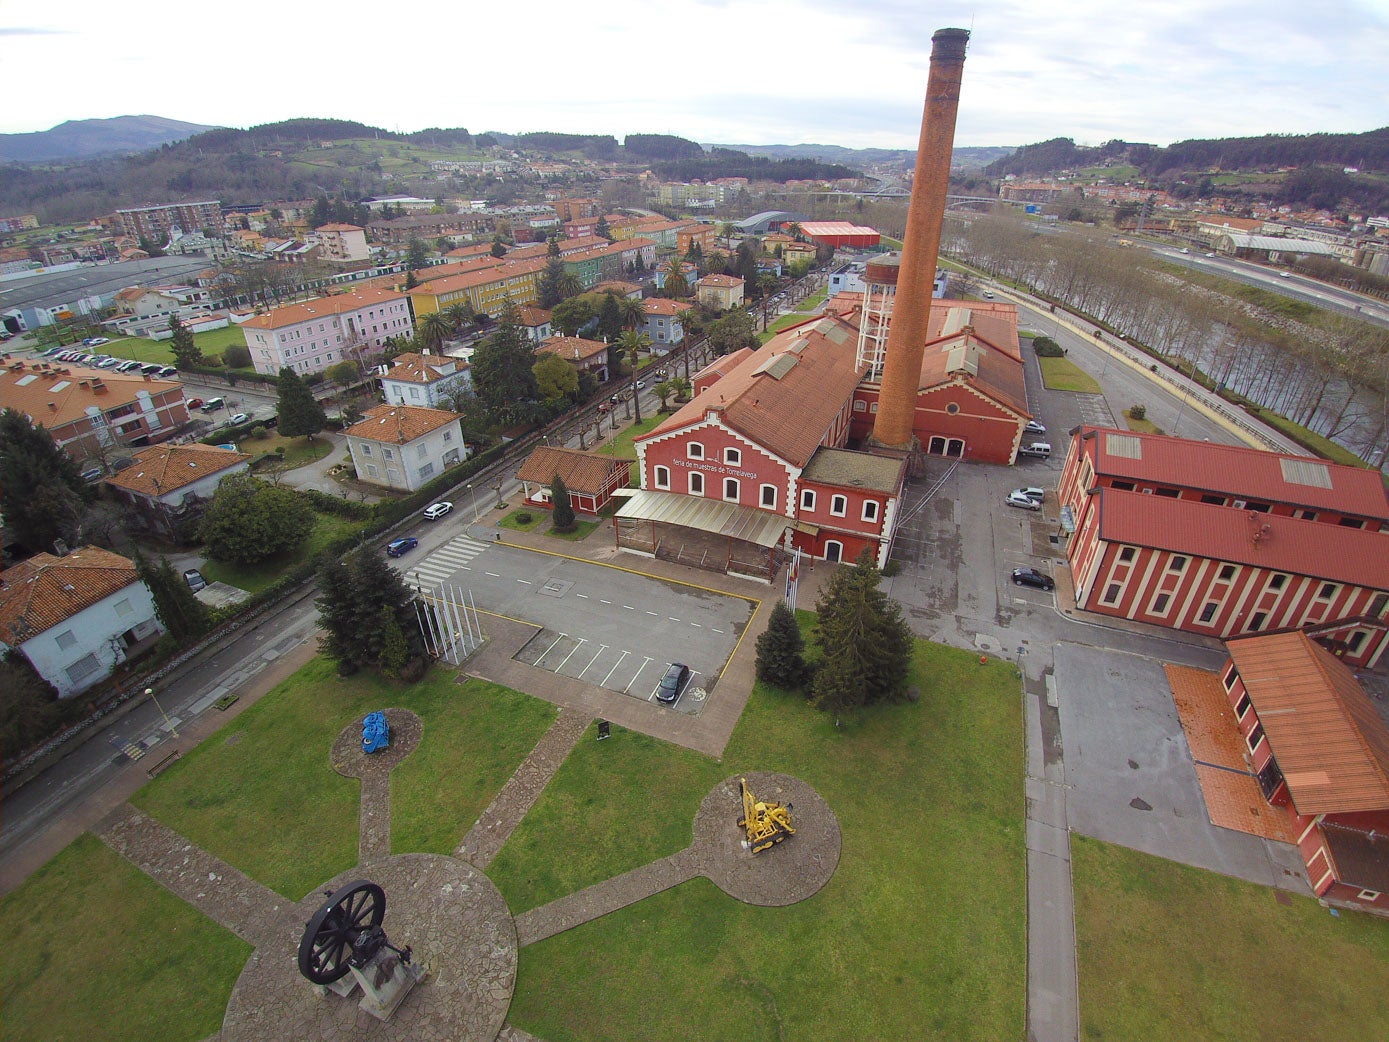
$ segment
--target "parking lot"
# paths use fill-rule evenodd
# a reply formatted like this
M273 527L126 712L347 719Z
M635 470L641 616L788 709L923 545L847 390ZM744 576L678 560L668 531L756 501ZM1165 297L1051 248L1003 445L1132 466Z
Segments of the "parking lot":
M467 592L477 609L538 626L538 630L515 656L517 660L578 682L644 701L653 701L657 685L668 664L676 660L690 666L691 676L670 711L697 715L707 704L752 612L752 602L713 590L645 576L624 569L489 543L468 532L464 523L445 521L447 537L441 542L426 530L420 540L430 546L409 553L395 564L411 585L428 590L444 583Z

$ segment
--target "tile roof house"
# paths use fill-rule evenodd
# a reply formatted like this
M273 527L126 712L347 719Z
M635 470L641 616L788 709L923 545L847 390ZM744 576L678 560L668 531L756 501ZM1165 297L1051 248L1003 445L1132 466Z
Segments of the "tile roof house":
M525 330L529 339L538 344L549 338L553 332L551 311L535 306L526 306L517 309L517 324Z
M673 346L684 342L683 316L695 306L687 302L677 301L666 298L652 297L643 301L645 319L641 331L649 337L655 350L659 350L662 345Z
M211 499L223 478L248 470L251 455L218 446L191 443L186 445L162 445L150 447L135 454L133 464L106 478L105 484L134 506L152 526L171 532L180 522L200 514L204 503Z
M73 696L105 678L136 646L162 633L151 594L129 559L89 545L60 558L43 552L6 570L0 578L0 647L20 649L40 674L57 688L61 697Z
M181 383L138 375L117 374L109 371L46 361L22 361L5 356L0 364L0 401L45 427L68 455L80 461L103 454L117 447L145 445L170 438L189 419Z
M1077 603L1081 609L1223 638L1312 627L1336 638L1347 661L1373 667L1389 644L1389 533L1381 528L1389 518L1383 487L1375 474L1310 458L1083 426L1074 432L1058 491Z
M695 284L696 298L700 304L722 311L739 306L743 303L745 282L742 278L721 274L711 274L699 279Z
M1389 913L1389 728L1351 671L1340 659L1302 632L1291 632L1229 641L1220 680L1248 752L1248 769L1257 779L1265 799L1273 806L1284 808L1294 817L1294 833L1308 869L1308 879L1317 896Z
M554 354L568 362L580 372L592 372L599 383L605 383L609 380L610 350L617 351L616 345L584 338L559 336L549 338L536 349L536 354Z
M419 405L446 409L455 391L472 389L470 367L466 361L445 355L438 355L427 353L404 353L391 360L390 367L379 377L387 403L398 405Z
M409 302L404 294L383 289L361 289L273 309L244 322L241 328L257 372L275 376L286 366L301 374L319 372L339 362L381 352L388 337L413 337L414 329Z
M550 490L556 475L563 481L568 492L571 506L577 514L598 515L612 499L615 490L630 485L630 459L550 446L538 446L522 465L517 475L523 486L523 493L528 503L553 509Z
M468 454L462 435L460 416L445 410L404 405L381 405L368 411L364 419L344 430L358 479L370 483L413 492L449 467L462 462Z

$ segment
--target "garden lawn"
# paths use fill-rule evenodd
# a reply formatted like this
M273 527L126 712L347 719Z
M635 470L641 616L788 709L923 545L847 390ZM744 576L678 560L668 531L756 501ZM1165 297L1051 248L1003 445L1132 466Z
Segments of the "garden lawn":
M323 552L333 541L362 527L365 522L333 514L315 512L315 524L304 544L295 549L272 557L252 565L208 559L200 570L209 582L220 581L253 594L272 585L297 566Z
M477 679L458 685L452 669L435 668L417 685L395 685L370 675L339 678L331 661L317 657L140 791L132 802L184 836L288 898L297 900L357 862L359 782L333 772L329 759L332 744L344 727L359 725L366 712L393 707L408 708L421 716L425 731L420 747L392 773L392 851L450 853L556 716L553 706Z
M600 522L592 520L576 520L574 529L567 532L561 532L552 526L544 533L548 536L573 542L581 541L599 527Z
M1046 357L1037 357L1045 385L1051 390L1098 394L1102 391L1098 382L1066 358Z
M1291 895L1283 905L1271 889L1075 835L1071 842L1075 903L1082 1040L1231 1040L1323 1040L1379 1042L1389 1036L1389 1007L1381 1000L1389 980L1389 922L1366 914L1343 912L1336 918L1311 898Z
M90 834L82 835L0 903L0 927L6 939L6 957L0 961L0 994L6 1042L185 1042L218 1033L233 985L251 953L251 946L170 893Z
M194 334L194 342L205 357L221 358L224 350L229 346L246 346L245 334L240 326L232 324L222 328ZM168 344L172 341L165 341L160 344Z
M245 437L238 444L241 451L253 455L265 453L274 453L279 446L285 449L284 460L291 470L317 461L327 456L333 449L332 441L321 435L311 440L306 437L287 438L267 429L266 437L260 438Z
M648 432L666 419L668 415L654 414L644 414L642 422L638 424L634 423L619 432L614 441L594 447L591 452L617 457L626 457L635 460L636 454L634 444L635 438ZM636 462L632 462L630 472L631 483L635 486L641 484Z
M1136 418L1131 414L1131 410L1125 410L1123 415L1126 426L1131 430L1146 433L1159 434L1164 433L1155 423L1145 418Z
M510 1021L552 1042L600 1037L653 1039L1018 1039L1023 1036L1026 973L1023 741L1018 681L1007 663L982 664L974 654L918 641L913 669L921 701L876 708L836 730L834 718L809 708L802 697L757 685L721 762L618 730L609 742L582 741L488 870L514 911L530 908L676 851L690 843L692 816L718 780L752 770L783 771L805 779L830 803L844 833L842 854L835 876L817 896L786 908L742 905L702 878L522 950Z
M527 532L537 528L550 517L550 511L546 508L525 506L506 515L497 523L502 527L523 532ZM522 516L530 517L528 521L521 521Z

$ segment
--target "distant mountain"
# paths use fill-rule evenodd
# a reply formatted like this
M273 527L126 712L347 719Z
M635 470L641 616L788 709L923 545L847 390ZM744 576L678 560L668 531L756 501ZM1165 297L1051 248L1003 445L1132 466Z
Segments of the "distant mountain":
M910 149L897 150L876 148L854 149L832 145L806 143L793 145L705 144L706 148L725 148L774 159L809 158L823 162L859 167L882 163L903 163L907 168L915 165L915 151ZM975 147L963 146L954 148L952 160L954 166L967 169L980 168L1002 157L1010 155L1014 150L1012 146L991 146Z
M180 141L212 128L208 126L148 115L67 121L47 131L30 133L0 134L0 162L33 162L84 159L110 155L141 152L168 143Z

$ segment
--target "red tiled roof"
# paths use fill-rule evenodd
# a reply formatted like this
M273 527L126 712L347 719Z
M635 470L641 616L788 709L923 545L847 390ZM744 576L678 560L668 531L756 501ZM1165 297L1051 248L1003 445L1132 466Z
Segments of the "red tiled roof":
M341 223L332 223L319 226L316 230L320 232L340 232L361 231L365 230L360 226Z
M567 361L574 362L586 360L607 351L609 344L578 337L560 337L547 338L536 350L537 354L555 354Z
M366 289L359 291L328 296L301 303L276 308L264 315L257 316L243 323L243 328L275 329L299 324L319 317L339 315L362 308L404 300L404 296L397 292L380 289Z
M721 378L734 370L740 364L754 353L754 348L745 347L726 355L717 357L695 375L696 382L707 374L717 375Z
M697 285L707 287L728 288L745 284L742 278L721 274L709 274L698 280Z
M805 467L863 375L855 364L857 332L850 324L834 317L824 317L814 322L781 332L715 385L696 397L639 441L652 439L701 422L709 411L719 412L725 424L797 467Z
M924 390L957 379L963 379L982 392L1020 415L1029 416L1022 360L967 330L955 335L928 343L922 360L920 388ZM970 374L967 369L952 368L953 362L962 353L976 370Z
M530 327L537 327L550 322L552 315L550 310L532 306L523 306L518 309L518 323L523 326Z
M8 643L16 645L58 624L139 580L133 561L102 549L86 545L61 558L43 552L4 571L0 588L0 632ZM17 638L15 627L25 636Z
M427 384L454 377L469 367L467 362L447 356L433 355L426 356L419 353L404 353L392 359L391 368L383 375L381 379L420 384Z
M1302 456L1131 431L1082 426L1077 434L1098 475L1145 481L1236 496L1240 498L1292 504L1371 518L1389 519L1389 498L1379 474L1373 470L1346 466ZM1109 435L1120 435L1123 455L1109 451ZM1288 480L1288 474L1306 477L1319 483Z
M686 302L672 300L667 298L651 297L642 302L647 315L665 315L669 316L678 315L692 309L694 305Z
M405 444L458 420L458 415L449 411L424 407L381 405L368 410L364 419L343 431L344 435L372 441L396 444Z
M135 453L133 465L105 479L107 484L144 495L158 497L192 484L206 477L250 460L251 455L215 446L192 443L185 445L156 445Z
M431 281L409 291L410 295L419 296L436 295L501 281L513 277L543 271L546 265L546 258L508 262Z
M1239 672L1299 814L1307 815L1389 809L1389 729L1344 663L1300 631L1230 640L1226 647Z
M597 495L608 482L614 471L629 469L632 459L593 454L566 448L538 446L522 465L517 474L519 480L550 486L556 473L570 491Z
M178 383L135 374L118 374L103 370L64 363L14 360L0 367L0 402L52 430L86 417L90 408L95 408L109 415L112 410L137 401L142 391L157 399L171 392L179 392L173 402L181 401L181 389Z
M1389 534L1265 513L1245 511L1187 500L1100 487L1094 494L1099 498L1099 537L1107 541L1161 549L1181 554L1303 575L1365 588L1389 591Z

